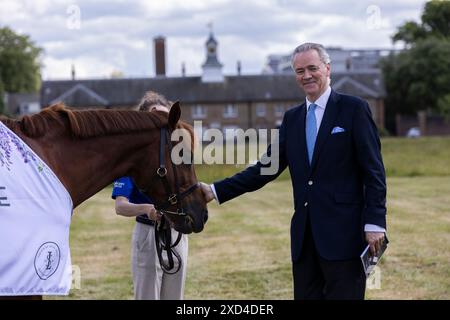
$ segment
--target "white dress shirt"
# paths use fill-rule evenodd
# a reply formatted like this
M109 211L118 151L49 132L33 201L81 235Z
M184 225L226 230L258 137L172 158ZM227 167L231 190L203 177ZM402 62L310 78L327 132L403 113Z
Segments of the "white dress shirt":
M319 131L320 125L321 124L328 100L331 94L331 88L329 85L328 87L322 95L314 102L309 101L306 97L306 102L307 110L309 110L310 105L313 103L317 105L316 109L315 110L316 124L317 132Z

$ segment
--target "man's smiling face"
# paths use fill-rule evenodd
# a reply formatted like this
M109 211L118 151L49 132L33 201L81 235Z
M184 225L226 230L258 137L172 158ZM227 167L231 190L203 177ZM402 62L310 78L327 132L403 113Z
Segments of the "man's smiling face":
M326 89L329 85L330 69L330 64L325 64L320 58L319 53L313 49L303 52L297 53L294 58L293 66L296 76L296 80L303 89L306 95L311 102L315 102Z

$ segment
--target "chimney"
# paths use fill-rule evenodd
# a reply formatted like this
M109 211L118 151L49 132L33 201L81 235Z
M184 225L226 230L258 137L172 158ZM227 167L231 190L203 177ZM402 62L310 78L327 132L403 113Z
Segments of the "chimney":
M240 76L241 74L241 61L238 60L237 63L237 75Z
M183 61L182 63L182 68L181 69L182 77L185 77L186 73L185 63Z
M75 77L76 71L75 73L75 68L74 64L72 64L71 73L72 82L74 79L75 81Z
M165 77L166 75L165 52L165 39L163 36L159 36L154 38L154 50L155 70L156 76L160 76Z

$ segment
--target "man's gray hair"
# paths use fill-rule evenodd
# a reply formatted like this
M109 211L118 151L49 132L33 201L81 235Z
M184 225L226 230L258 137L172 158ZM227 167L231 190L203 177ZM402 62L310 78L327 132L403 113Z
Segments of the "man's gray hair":
M292 54L291 59L291 65L293 69L293 67L294 59L297 53L305 52L311 50L315 50L318 52L320 59L323 63L327 64L331 63L331 59L330 59L329 55L323 45L315 43L304 43L295 48Z

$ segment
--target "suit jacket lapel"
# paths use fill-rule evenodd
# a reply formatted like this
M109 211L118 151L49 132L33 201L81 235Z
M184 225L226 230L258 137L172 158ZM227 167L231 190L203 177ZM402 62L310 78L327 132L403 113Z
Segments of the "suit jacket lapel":
M332 91L328 100L326 107L319 130L314 150L312 162L312 168L314 168L316 164L321 151L327 139L331 134L331 130L337 116L339 112L339 107L337 103L339 99L339 95L332 90Z

